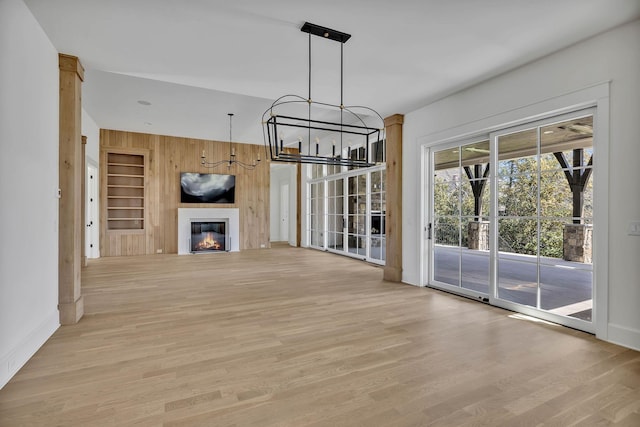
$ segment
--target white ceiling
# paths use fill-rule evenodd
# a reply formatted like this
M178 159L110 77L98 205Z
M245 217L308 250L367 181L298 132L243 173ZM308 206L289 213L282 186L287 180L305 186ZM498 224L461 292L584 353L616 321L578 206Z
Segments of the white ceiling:
M261 115L276 97L292 93L307 96L308 35L298 30L306 21L352 34L352 38L344 45L344 96L346 105L364 105L374 108L383 116L408 112L443 97L626 22L640 18L640 0L315 0L180 0L24 0L58 51L79 57L86 70L82 103L99 127L206 139L229 140L228 112L234 113L233 141L262 143ZM339 104L340 44L313 36L313 100ZM138 100L150 101L150 106L139 105Z

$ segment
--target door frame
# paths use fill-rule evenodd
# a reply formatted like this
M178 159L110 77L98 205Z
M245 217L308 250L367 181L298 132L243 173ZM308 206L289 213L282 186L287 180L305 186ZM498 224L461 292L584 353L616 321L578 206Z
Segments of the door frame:
M270 208L270 222L269 226L270 234L270 242L286 241L291 246L297 246L298 230L298 194L297 167L293 164L276 164L272 163L270 166L269 178L271 187L269 200ZM287 230L288 240L282 240L281 225L282 227L281 200L285 196L288 203L288 211L289 226ZM289 193L284 196L281 189L283 184L289 184ZM276 227L274 223L277 223L277 232Z

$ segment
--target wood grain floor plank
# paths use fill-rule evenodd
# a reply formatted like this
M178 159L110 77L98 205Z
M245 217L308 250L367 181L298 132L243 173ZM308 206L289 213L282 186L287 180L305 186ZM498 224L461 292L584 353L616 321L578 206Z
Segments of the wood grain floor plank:
M167 255L95 259L82 271L86 316L76 325L61 327L8 384L0 392L0 426L341 426L497 426L640 425L640 354L571 329L514 318L507 311L434 290L382 281L382 269L367 263L316 251L274 245L273 249L193 256Z

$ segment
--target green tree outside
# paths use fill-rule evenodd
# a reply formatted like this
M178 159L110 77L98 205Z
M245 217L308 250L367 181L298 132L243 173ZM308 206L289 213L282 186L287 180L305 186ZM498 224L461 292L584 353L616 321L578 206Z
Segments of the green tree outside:
M572 194L568 183L556 159L550 153L540 157L540 176L538 180L538 161L536 156L500 161L497 169L499 215L498 222L500 241L500 250L522 254L537 255L539 246L541 256L563 258L563 225L572 222ZM440 244L467 246L467 222L476 219L473 215L474 199L469 180L465 177L460 179L462 170L457 167L437 172L434 178L435 241ZM593 207L592 197L593 191L592 176L587 183L584 193L584 205L582 218L590 223ZM486 188L482 197L483 215L486 219L489 213L489 188ZM539 206L540 219L538 219L538 202Z

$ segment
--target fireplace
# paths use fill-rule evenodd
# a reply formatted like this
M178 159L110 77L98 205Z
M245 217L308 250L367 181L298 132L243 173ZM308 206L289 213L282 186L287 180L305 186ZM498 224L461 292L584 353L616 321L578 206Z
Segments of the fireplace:
M239 208L178 208L177 234L178 242L178 254L182 255L195 254L199 254L205 252L239 252L240 248L239 219ZM209 232L223 234L227 237L216 242L220 245L224 244L224 249L215 249L211 248L206 251L194 251L192 247L192 241L198 240L191 237L193 233L200 234L203 230L192 230L192 223L224 223L224 233L220 229L221 225L203 232ZM206 245L214 247L215 245L208 239ZM210 239L216 239L212 235Z
M190 249L191 253L208 252L228 251L229 246L228 226L227 221L204 221L198 220L196 221L191 221L191 228Z

